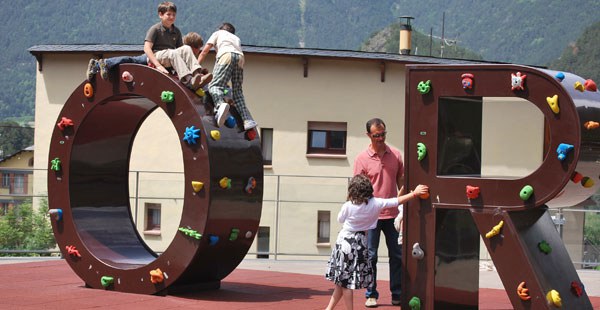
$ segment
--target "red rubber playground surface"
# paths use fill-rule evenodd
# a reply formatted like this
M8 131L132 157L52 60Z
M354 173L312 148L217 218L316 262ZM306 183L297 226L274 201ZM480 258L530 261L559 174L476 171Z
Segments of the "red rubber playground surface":
M271 271L237 269L222 281L220 290L206 291L178 295L158 296L132 294L86 288L81 280L63 260L48 261L0 265L0 309L142 309L146 310L159 309L215 309L219 310L236 309L324 309L328 302L332 291L332 284L321 276ZM504 290L480 288L480 309L513 309ZM392 306L389 293L381 292L378 309L398 309L398 306ZM354 293L355 308L363 309L364 291L360 290ZM600 308L600 297L590 297L595 310ZM383 287L387 287L387 281L377 282ZM343 304L339 304L336 309L344 309Z

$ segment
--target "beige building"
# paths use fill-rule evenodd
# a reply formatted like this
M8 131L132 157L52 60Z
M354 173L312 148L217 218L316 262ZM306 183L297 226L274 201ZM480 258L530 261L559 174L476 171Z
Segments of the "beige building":
M382 117L387 125L389 144L404 152L405 68L407 64L468 63L464 61L405 55L322 50L277 48L246 46L244 91L249 108L259 125L263 146L265 184L260 228L249 255L263 257L325 259L330 253L330 247L340 227L336 220L337 212L345 199L347 182L352 173L353 159L370 144L364 130L366 121L374 117ZM149 246L159 252L166 249L177 230L183 202L183 166L178 136L165 113L158 109L144 123L135 140L130 163L130 191L132 214L138 230ZM84 81L85 68L90 58L141 54L141 46L106 45L39 45L28 50L39 60L36 82L35 137L35 166L34 195L47 195L46 170L49 166L48 152L51 133L55 128L62 106L75 88ZM521 177L533 172L542 161L544 120L541 112L532 104L527 105L514 98L484 98L480 116L482 143L479 156L482 176ZM516 162L510 159L515 148L525 155ZM214 52L204 64L210 71L214 62ZM506 140L518 135L523 139ZM497 115L510 115L508 120ZM381 248L381 255L388 252Z
M33 192L33 166L34 148L31 146L5 157L0 160L0 175L2 179L0 186L0 214L5 214L8 209L27 199L29 199Z

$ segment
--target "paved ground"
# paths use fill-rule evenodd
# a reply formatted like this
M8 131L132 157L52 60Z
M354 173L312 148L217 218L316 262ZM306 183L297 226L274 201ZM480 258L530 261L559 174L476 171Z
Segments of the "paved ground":
M99 308L122 309L216 309L220 310L237 309L323 309L328 302L332 289L331 283L323 279L325 261L283 261L247 259L236 270L222 281L221 289L180 295L171 295L164 297L132 294L85 288L82 281L63 260L0 259L0 309L84 309ZM479 309L512 309L505 291L501 287L499 279L494 271L483 267L480 271ZM595 309L600 309L600 293L598 289L600 273L583 271L580 275L589 295ZM389 292L381 292L379 309L399 309L391 305ZM363 309L363 289L354 294L356 309ZM387 269L386 264L380 263L381 287L386 287Z

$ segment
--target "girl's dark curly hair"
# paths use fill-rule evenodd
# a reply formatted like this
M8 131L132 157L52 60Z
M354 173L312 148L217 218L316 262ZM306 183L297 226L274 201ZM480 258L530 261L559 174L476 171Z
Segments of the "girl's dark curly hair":
M365 174L360 174L353 177L350 181L348 187L348 195L347 200L351 201L354 204L358 204L367 203L369 199L373 197L373 188L370 180Z

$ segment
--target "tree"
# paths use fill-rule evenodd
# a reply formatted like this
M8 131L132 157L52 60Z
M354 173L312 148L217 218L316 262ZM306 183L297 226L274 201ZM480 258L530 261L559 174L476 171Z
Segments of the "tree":
M46 212L47 208L47 202L44 198L39 209L34 210L31 201L23 202L9 209L6 215L0 217L0 250L47 250L55 247L56 244L49 218ZM10 256L15 254L0 254L4 256ZM16 254L20 256L23 254Z
M20 126L18 123L11 121L2 121L0 124L0 158L14 154L19 151L29 146L33 145L33 128Z

